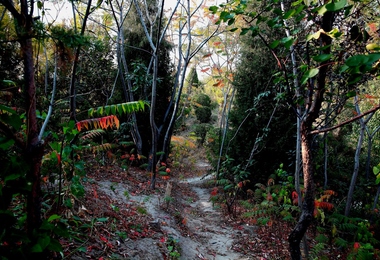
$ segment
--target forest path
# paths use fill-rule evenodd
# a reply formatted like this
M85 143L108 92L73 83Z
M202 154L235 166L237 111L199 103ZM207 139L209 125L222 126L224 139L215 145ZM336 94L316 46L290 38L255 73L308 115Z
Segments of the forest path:
M235 238L252 235L253 231L248 229L244 225L234 224L226 219L221 210L214 208L210 199L212 175L205 175L209 166L206 162L196 162L197 172L203 175L170 180L172 188L168 195L167 186L167 181L161 184L161 191L156 193L136 192L131 192L131 187L125 182L113 182L108 179L98 180L99 191L106 194L120 204L128 204L132 203L146 210L146 215L152 218L146 218L149 228L157 232L154 236L124 241L121 246L124 250L126 258L135 260L142 259L146 260L175 259L193 260L197 259L212 260L238 260L251 259L233 250ZM119 248L119 252L124 251Z

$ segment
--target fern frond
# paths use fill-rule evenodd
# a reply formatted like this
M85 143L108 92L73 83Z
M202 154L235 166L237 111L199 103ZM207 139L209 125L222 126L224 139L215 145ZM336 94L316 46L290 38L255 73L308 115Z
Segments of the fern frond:
M324 243L324 244L328 243L329 239L326 235L322 234L320 234L316 236L315 239L318 243Z
M340 237L337 237L336 239L335 237L334 244L339 247L346 248L348 245L348 241L347 241L344 239Z
M104 134L105 132L104 130L100 129L95 129L88 131L84 136L83 134L82 139L92 139L96 137L98 137Z
M110 150L116 146L113 144L108 143L104 143L104 144L92 146L85 147L85 150L89 150L93 153L102 152Z
M318 243L312 247L310 251L310 259L319 259L317 260L324 259L329 259L326 257L327 258L320 257L323 256L323 252L325 249L327 245L326 243Z

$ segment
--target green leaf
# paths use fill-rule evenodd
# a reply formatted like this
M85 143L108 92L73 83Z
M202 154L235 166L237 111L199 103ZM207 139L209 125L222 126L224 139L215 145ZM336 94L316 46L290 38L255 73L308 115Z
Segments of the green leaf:
M362 79L362 75L360 74L353 74L353 75L349 77L348 84L348 85L352 85L358 82Z
M314 56L311 58L317 62L323 62L329 60L331 58L332 54L319 54L321 55Z
M88 117L93 117L94 109L92 108L91 107L88 111Z
M249 28L242 28L242 30L240 34L240 35L244 35L248 33L250 30Z
M16 114L16 111L11 108L0 104L0 111L4 111L8 112L12 114Z
M220 19L224 21L225 22L230 19L234 18L235 15L232 13L224 11L222 11L220 15Z
M111 105L111 114L114 115L116 114L116 106L115 105Z
M7 175L4 179L5 184L7 181L18 179L21 175L19 174L14 173L16 174L13 174Z
M304 2L302 1L304 0L298 0L296 1L291 3L291 6L296 6Z
M97 217L96 222L107 222L109 218L108 217L104 217L102 218L98 218Z
M40 246L42 245L36 244L31 248L31 252L35 253L39 253L43 251L42 247Z
M110 113L110 109L111 111L110 105L109 107L108 105L104 107L105 113L105 115L109 115Z
M349 91L346 95L346 97L350 98L356 96L357 95L356 91Z
M128 110L128 106L127 103L123 103L122 106L123 113L125 114L129 112Z
M369 59L368 55L364 55L360 54L361 55L357 55L349 57L346 61L345 64L350 67L357 67L362 65L366 63Z
M276 48L279 44L281 42L278 40L277 40L273 41L273 42L269 44L269 47L272 49Z
M293 44L295 40L295 39L291 37L286 37L290 39L287 39L284 43L283 41L285 48L289 50L290 48Z
M368 62L367 60L368 65L372 66L372 64L380 59L380 53L372 53L367 55L368 57Z
M374 175L378 175L380 172L380 168L378 166L374 166L373 169L373 171Z
M218 7L216 6L211 6L210 8L209 6L209 11L210 11L214 14L218 11Z
M103 107L98 107L97 110L97 115L101 116L102 114L103 116Z
M292 9L290 10L289 10L284 14L283 19L288 19L293 16L296 12L296 10Z
M117 104L117 110L119 115L121 116L123 113L123 105L121 104Z
M50 216L47 221L50 222L55 221L53 220L59 219L62 217L56 214L54 214Z
M14 81L8 80L2 80L2 83L5 85L11 85L16 86L16 83Z
M340 0L342 1L335 2L331 2L327 4L326 3L326 7L325 5L327 11L335 12L340 10L344 8L347 3L347 0Z
M5 138L0 138L0 149L5 150L6 150L13 146L15 142L13 139L8 139L4 137Z
M314 68L312 69L311 69L307 71L306 71L301 80L301 84L305 84L307 81L309 79L315 76L319 73L319 69L318 68Z
M55 239L51 239L51 240L48 246L47 247L48 250L55 252L62 252L63 250L62 246L59 242L59 241Z

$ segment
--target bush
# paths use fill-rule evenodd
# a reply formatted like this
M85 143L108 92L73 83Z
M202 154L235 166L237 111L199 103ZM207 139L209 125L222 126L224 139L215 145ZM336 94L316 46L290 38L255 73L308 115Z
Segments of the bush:
M210 107L197 107L195 111L195 113L198 121L199 119L200 123L209 123L211 119L212 112Z

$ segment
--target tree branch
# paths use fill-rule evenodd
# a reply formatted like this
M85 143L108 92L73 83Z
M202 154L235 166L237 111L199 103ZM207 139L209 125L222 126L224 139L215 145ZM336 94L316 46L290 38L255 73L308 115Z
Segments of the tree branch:
M364 113L354 117L350 119L335 126L327 128L322 129L314 130L310 132L309 131L309 135L318 134L331 131L335 129L339 128L347 124L352 123L352 122L362 118L363 117L374 112L375 112L380 109L380 105L377 105L377 106L369 110Z

